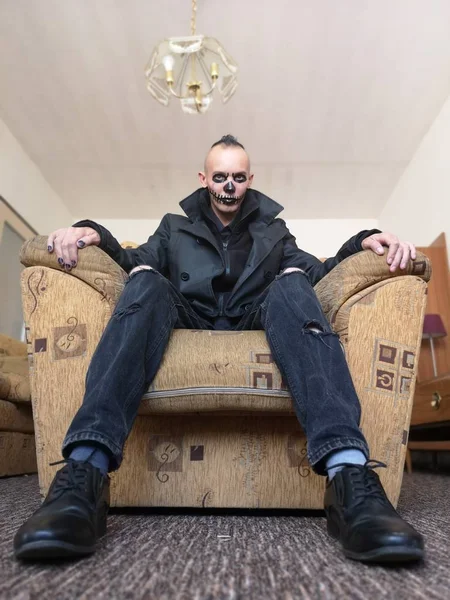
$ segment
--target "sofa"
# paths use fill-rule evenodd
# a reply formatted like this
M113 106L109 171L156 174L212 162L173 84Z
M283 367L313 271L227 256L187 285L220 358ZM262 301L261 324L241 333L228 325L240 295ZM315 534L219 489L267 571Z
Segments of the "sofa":
M34 429L28 369L27 350L26 344L18 341L6 335L0 334L0 477L37 472Z
M156 378L142 398L139 413L126 444L123 465L111 475L111 505L119 507L148 506L323 509L324 478L315 475L308 462L305 435L296 419L290 395L272 358L263 331L214 331L174 330ZM401 486L419 353L427 287L431 272L430 261L420 252L404 271L390 272L385 257L364 250L342 261L314 287L324 311L340 338L362 407L362 428L370 444L372 457L388 464L378 472L390 499L396 506ZM83 398L85 377L89 362L128 276L110 257L97 247L89 247L80 252L78 266L69 273L59 268L55 256L47 252L45 237L39 236L27 241L21 250L23 307L26 325L40 490L45 496L57 467L49 464L60 459L61 444L68 427Z

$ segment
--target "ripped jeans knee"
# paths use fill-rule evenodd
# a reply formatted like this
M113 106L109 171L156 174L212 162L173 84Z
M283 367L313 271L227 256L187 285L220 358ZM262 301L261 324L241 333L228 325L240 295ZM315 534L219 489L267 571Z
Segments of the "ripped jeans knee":
M168 280L152 267L146 265L142 265L131 270L127 281L112 316L115 320L119 321L126 317L145 310L146 314L152 304L166 297L166 293L169 286ZM143 272L150 273L150 275L142 275Z
M337 337L339 336L328 327L324 328L324 326L317 320L313 319L304 323L302 330L302 335L312 335L322 342L326 347L331 348L326 342L324 338L330 336Z

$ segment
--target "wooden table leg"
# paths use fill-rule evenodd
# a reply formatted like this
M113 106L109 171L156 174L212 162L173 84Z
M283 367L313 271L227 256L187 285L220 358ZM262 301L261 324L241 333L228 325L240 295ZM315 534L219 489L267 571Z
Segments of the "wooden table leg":
M411 452L409 448L407 448L405 460L406 464L406 469L408 474L411 475L412 473L412 465Z

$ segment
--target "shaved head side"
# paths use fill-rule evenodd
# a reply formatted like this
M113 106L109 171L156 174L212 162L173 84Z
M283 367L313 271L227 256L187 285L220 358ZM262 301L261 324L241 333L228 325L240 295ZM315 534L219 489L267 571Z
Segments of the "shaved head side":
M210 173L214 170L216 162L216 158L219 153L226 147L222 146L216 146L211 148L205 158L204 165L204 170L206 174ZM250 159L246 150L241 149L240 152L243 155L245 155L246 165L246 171L250 173Z

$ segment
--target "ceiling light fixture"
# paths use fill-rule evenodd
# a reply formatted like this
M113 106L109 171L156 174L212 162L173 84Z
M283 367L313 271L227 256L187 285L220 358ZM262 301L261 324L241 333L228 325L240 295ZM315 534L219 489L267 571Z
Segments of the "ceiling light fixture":
M238 84L236 75L238 69L237 65L216 39L196 34L196 22L197 0L192 0L191 35L183 37L170 37L161 42L154 50L145 71L147 82L147 88L154 98L167 107L172 96L180 100L182 110L189 114L205 113L209 108L213 99L213 90L218 89L224 103L228 101L236 90Z

